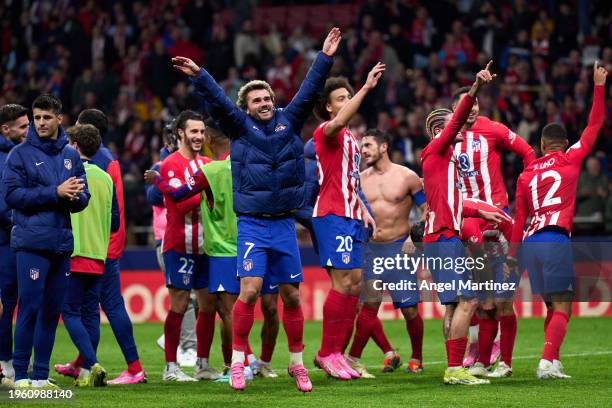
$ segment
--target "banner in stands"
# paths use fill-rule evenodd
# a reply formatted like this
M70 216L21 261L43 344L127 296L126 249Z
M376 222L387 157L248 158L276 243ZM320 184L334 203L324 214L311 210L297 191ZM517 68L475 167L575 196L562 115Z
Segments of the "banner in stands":
M122 261L121 288L128 312L133 322L155 322L164 320L168 309L168 294L162 273L157 268L154 251L127 251ZM305 281L300 288L303 311L306 320L321 320L324 300L330 287L330 282L325 270L316 266L316 256L309 250L303 250L302 259L305 265L303 271ZM533 301L527 275L523 274L516 297L515 308L519 317L541 317L545 315L545 305L540 301ZM578 302L573 305L573 316L612 316L612 302L594 300L587 302ZM419 310L424 319L442 318L445 308L436 301L426 301L419 304ZM400 310L395 310L391 302L383 302L379 313L380 319L394 319L401 318ZM602 292L612 293L612 281L600 281L597 288ZM592 262L575 260L575 270L590 270ZM612 260L607 260L604 265L600 261L597 267L612 270ZM429 274L426 270L419 276L419 280L430 280ZM260 309L256 306L256 318L261 319ZM609 299L609 295L601 297Z

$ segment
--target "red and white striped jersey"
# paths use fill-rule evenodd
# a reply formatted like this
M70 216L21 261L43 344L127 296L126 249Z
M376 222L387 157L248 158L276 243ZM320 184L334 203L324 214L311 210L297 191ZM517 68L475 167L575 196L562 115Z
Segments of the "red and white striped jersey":
M461 143L456 144L454 148L463 182L463 196L467 198L474 198L482 200L499 208L508 207L508 197L501 167L501 157L504 150L512 151L522 158L525 167L535 159L534 151L528 143L501 123L495 122L485 117L479 116L469 130L461 132L464 139Z
M348 128L343 128L333 137L325 138L324 129L328 122L324 122L316 128L313 134L319 177L319 191L313 212L313 217L320 217L330 214L360 220L362 219L361 209L358 199L360 160L361 156L359 144L354 136Z
M204 240L200 214L200 196L196 195L182 202L175 202L166 197L164 201L167 212L167 223L163 239L162 247L163 253L172 250L180 253L197 255L203 253ZM160 175L163 181L173 187L177 188L188 182L197 170L205 164L211 161L210 159L199 155L195 160L188 160L178 151L169 155L160 165Z
M561 151L552 152L532 162L519 177L517 183L515 224L512 235L512 242L521 242L521 240L548 226L557 226L566 230L569 235L572 230L578 180L582 162L592 149L595 144L604 120L604 86L595 86L592 107L587 126L584 130L579 141L573 145L565 152ZM523 232L527 216L532 217L527 230Z
M424 242L436 242L441 235L449 238L453 236L459 236L462 218L462 208L461 179L458 173L458 164L452 148L457 135L467 119L475 99L466 94L461 100L450 121L445 127L423 150L421 156L423 173L424 189L429 210L425 221Z

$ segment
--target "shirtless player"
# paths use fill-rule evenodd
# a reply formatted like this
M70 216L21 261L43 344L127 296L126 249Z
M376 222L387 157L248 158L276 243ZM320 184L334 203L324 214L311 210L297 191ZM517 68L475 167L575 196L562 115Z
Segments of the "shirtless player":
M409 236L410 231L409 214L414 203L425 211L426 203L422 184L417 174L403 166L392 163L388 154L389 136L380 130L372 129L366 132L362 140L361 154L369 167L360 174L363 191L371 207L373 217L377 221L375 238L371 239L364 252L364 263L365 299L357 320L356 331L349 355L349 359L354 369L365 373L365 367L359 361L362 351L371 336L385 352L385 363L382 371L392 371L401 364L399 357L393 350L386 339L377 315L382 299L381 281L387 283L398 283L403 280L417 282L416 275L406 270L383 270L375 267L374 257L394 258L397 254L414 252L414 248ZM396 309L400 309L405 319L412 346L412 356L406 371L416 373L422 371L423 320L418 312L419 293L417 289L413 291L389 291ZM377 336L382 336L382 345Z

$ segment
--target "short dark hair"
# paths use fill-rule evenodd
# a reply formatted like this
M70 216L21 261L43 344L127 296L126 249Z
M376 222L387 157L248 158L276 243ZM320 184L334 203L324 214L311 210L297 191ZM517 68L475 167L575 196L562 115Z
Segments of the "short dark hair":
M317 117L322 120L329 120L330 118L329 112L327 111L326 106L330 101L329 99L332 92L338 89L344 88L348 90L348 91L352 98L355 92L353 88L348 81L347 77L339 76L328 78L325 83L322 94L318 102L314 108L314 112Z
M94 156L98 150L101 144L101 140L100 133L96 127L90 124L79 124L72 127L67 130L68 137L71 143L76 143L81 153L85 156L90 158Z
M465 87L461 87L455 90L452 95L452 101L453 105L460 101L461 95L462 95L469 92L471 88L468 86L463 86Z
M0 107L0 125L3 125L13 121L23 116L27 115L27 109L21 105L17 104L7 104Z
M32 109L39 109L53 112L57 115L61 114L62 110L62 104L59 98L52 94L47 93L39 95L33 102L32 105Z
M542 133L542 139L548 142L556 143L559 142L563 142L567 141L567 133L565 127L560 123L549 123L543 128Z
M206 128L206 134L210 137L211 142L215 143L229 138L224 134L222 130L218 127L216 123L213 119L209 117L204 121Z
M202 115L192 110L185 110L181 112L177 116L174 121L174 133L178 136L178 129L185 131L187 122L189 120L201 121L204 122L204 119Z
M101 110L95 109L84 109L79 115L77 121L80 124L89 124L94 126L99 132L102 138L107 134L108 130L108 121L107 117Z
M389 134L381 130L373 128L369 128L364 134L363 137L373 137L376 141L378 145L381 145L385 143L389 146L391 141L391 139Z

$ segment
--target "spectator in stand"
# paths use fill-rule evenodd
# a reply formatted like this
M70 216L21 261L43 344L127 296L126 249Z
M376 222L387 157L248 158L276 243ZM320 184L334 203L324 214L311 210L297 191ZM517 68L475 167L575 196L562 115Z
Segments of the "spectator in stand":
M585 217L593 217L597 214L602 217L606 206L606 202L608 194L608 177L601 172L601 166L599 160L594 157L589 157L586 161L584 170L580 174L579 179L577 196L578 202L577 215Z

